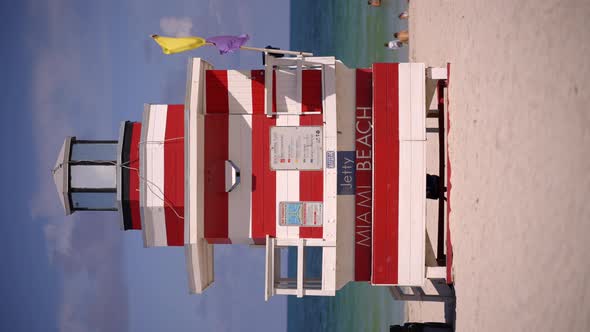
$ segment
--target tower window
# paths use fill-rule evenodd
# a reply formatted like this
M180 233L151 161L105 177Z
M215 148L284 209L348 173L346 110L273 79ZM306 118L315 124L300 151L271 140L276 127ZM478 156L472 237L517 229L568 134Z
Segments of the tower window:
M72 206L73 210L80 210L115 211L117 210L116 199L116 192L72 192L71 194Z
M117 143L105 143L94 141L75 141L72 147L71 161L91 161L95 162L106 161L117 161Z

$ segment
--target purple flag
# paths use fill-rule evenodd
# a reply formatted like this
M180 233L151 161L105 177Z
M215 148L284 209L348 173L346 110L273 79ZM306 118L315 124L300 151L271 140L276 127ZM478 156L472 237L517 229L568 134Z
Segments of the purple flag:
M213 44L218 48L220 54L232 53L246 43L250 38L248 34L244 34L239 36L217 36L208 38L205 42Z

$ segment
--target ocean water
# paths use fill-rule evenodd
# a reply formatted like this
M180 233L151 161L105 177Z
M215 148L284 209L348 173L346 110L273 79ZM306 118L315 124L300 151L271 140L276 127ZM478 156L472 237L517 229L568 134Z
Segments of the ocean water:
M318 56L333 55L351 68L370 67L373 62L404 62L408 60L408 48L397 51L392 51L385 48L383 44L392 39L394 32L407 28L407 22L398 20L397 15L407 8L406 0L382 0L382 7L369 7L366 0L291 0L290 49L311 52ZM404 307L402 302L394 301L386 287L372 287L367 283L349 283L333 297L307 297L299 299L290 295L288 299L288 331L388 331L389 325L402 323L404 315ZM310 276L317 275L321 268L321 255L319 251L311 251L306 254L306 272ZM292 278L296 269L296 251L292 249L289 253L288 274Z
M308 296L301 299L290 295L287 300L287 331L388 331L389 325L403 323L404 307L402 302L394 301L386 287L371 287L368 283L352 282L338 291L336 297L320 297ZM305 265L306 278L319 277L321 270L321 250L308 250L305 257ZM296 248L290 248L288 254L288 277L296 278Z
M349 67L354 68L367 67L376 62L405 62L408 58L408 47L394 51L386 48L383 44L393 39L393 33L403 29L407 29L407 21L398 19L397 15L407 8L407 0L382 0L382 5L378 7L367 6L367 0L291 0L290 7L290 49L308 51L317 56L335 56Z

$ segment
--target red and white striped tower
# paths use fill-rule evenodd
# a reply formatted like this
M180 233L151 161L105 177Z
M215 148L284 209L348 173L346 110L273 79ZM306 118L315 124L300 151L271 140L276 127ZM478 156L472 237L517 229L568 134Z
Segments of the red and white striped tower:
M376 64L367 69L350 69L332 57L274 58L267 56L265 70L216 70L200 58L189 59L186 101L181 105L146 104L141 122L123 122L118 141L83 141L67 137L61 150L53 174L66 214L81 210L119 211L123 230L141 230L145 247L164 246L184 246L190 291L199 294L213 282L213 244L247 244L266 247L266 298L275 294L294 295L332 295L350 281L370 282L374 285L396 285L419 286L424 283L425 205L425 69L423 64ZM322 272L320 280L307 278L304 269L304 257L307 247L320 247L322 252ZM297 247L297 278L290 279L280 276L280 248Z

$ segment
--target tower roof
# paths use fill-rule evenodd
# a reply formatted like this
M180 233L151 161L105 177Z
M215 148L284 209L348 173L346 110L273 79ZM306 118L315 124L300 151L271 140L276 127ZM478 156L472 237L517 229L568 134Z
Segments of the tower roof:
M66 215L72 214L68 196L69 189L68 185L69 173L69 169L68 165L70 153L70 149L72 137L66 137L58 155L55 166L52 171L54 181L61 203L64 208Z

